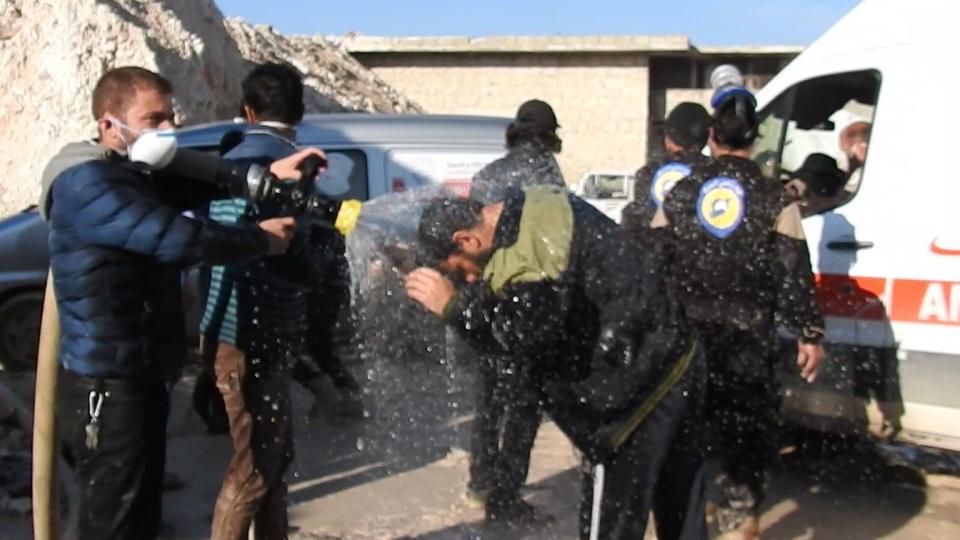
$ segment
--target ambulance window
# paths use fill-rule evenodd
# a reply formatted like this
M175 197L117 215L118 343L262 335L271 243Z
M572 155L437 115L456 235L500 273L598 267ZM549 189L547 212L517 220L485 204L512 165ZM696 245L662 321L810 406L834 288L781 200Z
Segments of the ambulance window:
M832 75L804 81L791 88L761 112L761 132L755 148L754 157L768 175L789 182L803 175L805 214L810 215L838 207L850 201L858 191L866 162L866 150L869 145L869 136L880 86L880 73L875 71L859 71Z

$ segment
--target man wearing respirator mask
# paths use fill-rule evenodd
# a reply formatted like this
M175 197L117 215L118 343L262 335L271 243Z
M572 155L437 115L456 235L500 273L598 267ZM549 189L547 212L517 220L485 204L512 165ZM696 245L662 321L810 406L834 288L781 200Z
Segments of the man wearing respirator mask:
M93 112L100 138L95 142L70 145L46 168L41 209L50 222L51 267L62 329L59 359L62 370L57 404L63 442L76 461L75 476L81 488L79 538L156 539L160 529L162 476L165 462L165 437L169 400L166 382L185 360L186 347L179 279L180 269L199 262L230 263L286 251L293 230L293 218L277 218L250 225L227 226L181 215L202 187L174 174L156 175L151 169L169 166L175 161L176 141L171 131L174 118L171 83L159 75L139 67L122 67L106 72L93 91ZM323 155L319 150L309 149L269 166L277 177L297 178L296 166L308 155Z

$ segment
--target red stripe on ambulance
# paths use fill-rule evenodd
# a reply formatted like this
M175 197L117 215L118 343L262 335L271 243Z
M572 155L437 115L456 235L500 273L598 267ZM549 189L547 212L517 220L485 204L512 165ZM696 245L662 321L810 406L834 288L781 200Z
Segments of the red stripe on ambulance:
M916 280L894 279L892 294L891 318L897 321L933 324L960 325L960 283Z
M816 276L816 286L817 300L824 315L840 317L875 320L884 320L886 315L883 304L880 300L885 291L886 278L860 277L841 275L822 274Z
M933 281L908 279L893 279L889 291L888 305L884 306L882 299L887 292L888 278L820 274L816 276L817 298L822 311L825 316L870 320L882 320L888 316L891 321L945 325L960 325L960 282Z

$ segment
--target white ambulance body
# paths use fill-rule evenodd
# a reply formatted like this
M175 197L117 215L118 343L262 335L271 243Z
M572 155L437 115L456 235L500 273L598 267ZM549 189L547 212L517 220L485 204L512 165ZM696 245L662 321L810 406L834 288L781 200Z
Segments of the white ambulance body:
M859 119L873 124L861 184L851 200L832 210L806 218L804 224L828 329L828 362L821 381L811 386L790 384L784 410L813 423L829 418L858 421L872 415L863 398L868 395L885 402L887 420L900 420L900 439L960 451L960 145L956 142L960 127L960 65L956 62L957 24L960 19L960 3L949 0L866 0L856 7L770 81L758 95L762 126L755 157L771 175L795 170L811 152L823 152L845 161L838 143L841 129ZM855 380L870 364L882 373L865 376L874 381Z

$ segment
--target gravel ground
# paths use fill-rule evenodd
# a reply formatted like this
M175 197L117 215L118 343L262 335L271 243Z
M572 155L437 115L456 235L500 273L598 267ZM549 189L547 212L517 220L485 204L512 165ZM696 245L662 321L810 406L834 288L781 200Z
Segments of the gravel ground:
M508 540L576 538L579 459L560 432L549 422L541 429L534 452L525 498L552 517L547 522L523 529L484 526L481 510L462 497L467 471L473 376L466 370L435 363L405 365L401 371L388 369L369 375L370 385L379 389L366 395L370 419L354 421L306 417L312 399L302 388L294 387L297 457L289 475L291 523L296 527L292 539L413 539L434 540L487 538ZM765 539L923 539L960 538L960 477L948 474L925 474L909 463L890 458L891 448L885 448L887 460L879 460L877 452L860 447L838 450L835 445L811 444L809 439L785 455L772 475L771 490L761 522ZM231 447L227 436L210 436L188 406L192 379L186 378L175 390L169 440L168 469L185 481L186 488L165 494L165 522L169 525L167 538L189 540L208 538L213 504ZM29 518L9 512L0 514L0 539L30 539ZM7 384L28 400L33 381L18 377ZM916 452L898 452L912 459ZM934 470L927 454L926 469Z

